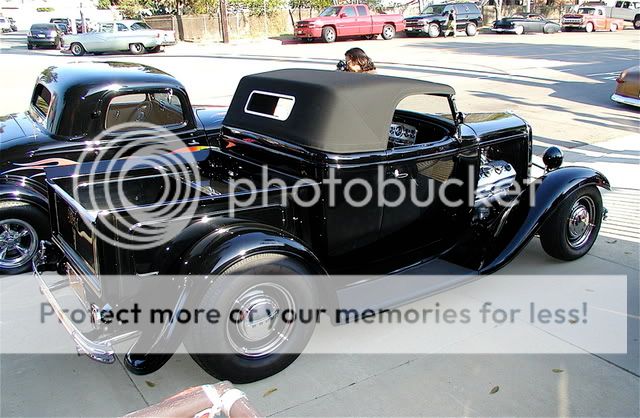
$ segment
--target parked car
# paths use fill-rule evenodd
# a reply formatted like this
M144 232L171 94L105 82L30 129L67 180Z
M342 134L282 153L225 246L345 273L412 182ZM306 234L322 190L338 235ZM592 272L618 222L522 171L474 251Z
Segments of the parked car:
M101 54L107 52L123 52L128 51L135 55L142 54L146 52L159 52L164 41L159 32L150 30L130 30L128 26L121 22L99 23L98 31L66 36L64 40L63 49L68 50L75 56L81 56L87 53Z
M608 11L606 6L598 5L590 5L588 6L580 6L576 13L568 13L563 15L561 21L563 31L570 31L578 29L583 30L589 33L595 31L610 31L614 32L624 29L624 20L621 19L608 17Z
M54 23L63 34L70 34L72 33L72 29L69 27L64 23Z
M563 154L553 146L545 154L546 173L533 184L528 183L532 158L532 127L511 112L463 114L456 109L453 87L425 81L337 71L294 69L255 74L240 79L216 145L196 168L175 173L175 167L157 163L125 174L109 169L109 181L97 176L88 184L89 172L73 174L62 168L47 174L51 211L52 244L43 245L35 262L35 273L43 293L82 352L104 363L115 362L112 341L135 340L122 362L136 375L158 371L182 342L200 367L217 378L246 383L275 374L293 362L313 333L314 320L307 325L284 323L272 313L321 305L328 312L344 308L354 313L345 320L390 308L444 288L428 280L402 281L400 275L448 274L446 286L455 286L476 275L494 273L512 260L537 233L546 252L557 259L574 260L588 253L596 238L605 212L598 187L610 188L607 179L594 169L574 166L560 168ZM157 300L162 293L164 306L190 310L218 307L221 321L187 329L176 324L141 329L136 325L103 325L102 315L111 315L121 301ZM191 216L179 218L184 226L172 239L142 248L127 246L133 236L140 237L161 225L172 225L177 218L156 216L125 229L141 204L166 213L187 203L197 205ZM70 320L55 293L66 290L58 277L41 273L53 268L68 271L85 306L91 306L96 330L84 334ZM354 181L369 183L372 198L382 191L390 199L398 196L382 187L385 180L416 191L419 201L407 198L392 206L358 197L355 205L347 195L348 183ZM191 190L208 186L210 192L191 199L162 197L165 186L181 184L199 170L199 182L187 182ZM121 204L91 203L90 194L111 195L119 189ZM261 188L233 188L232 183L252 178ZM230 201L240 196L246 199L241 211L232 212ZM453 208L448 202L470 192L469 202ZM441 190L448 181L463 185L448 195ZM296 195L317 190L316 199L296 199ZM331 191L326 177L340 188ZM83 185L81 193L74 193L74 184ZM508 197L507 190L521 190ZM242 316L230 319L232 311Z
M448 18L450 11L455 10L457 15L456 26L456 30L463 30L469 36L475 36L477 33L477 28L481 26L483 19L481 11L475 2L462 2L460 3L445 3L428 6L422 11L420 15L409 17L405 19L406 27L406 34L410 37L425 34L433 38L438 37L445 32Z
M64 34L58 26L55 23L43 24L35 24L31 26L27 36L27 48L31 50L36 47L52 47L56 49L61 49L62 41Z
M330 6L323 10L318 17L297 22L294 32L295 37L301 39L309 41L320 38L326 42L333 42L339 37L346 37L361 36L369 39L373 39L380 35L386 40L392 39L397 32L405 30L402 15L394 14L373 15L366 4L350 4L344 5Z
M640 2L636 1L617 1L614 6L611 10L610 16L614 18L619 18L623 19L627 22L631 22L635 30L640 30Z
M15 20L13 18L9 17L8 20L10 24L10 30L14 32L18 30Z
M41 73L35 84L29 108L26 112L0 117L0 204L0 220L12 219L16 222L5 225L13 230L22 227L29 232L21 241L23 247L29 250L24 254L7 250L0 240L0 274L15 273L30 270L32 258L40 240L49 237L47 193L44 184L44 169L53 166L75 165L80 155L90 148L101 149L110 145L109 138L96 138L106 129L121 123L137 120L162 125L167 124L162 120L172 122L168 128L196 150L208 144L211 136L217 135L224 110L200 106L192 108L185 88L170 75L150 66L121 62L103 62L99 63L78 63L48 68ZM150 112L157 104L174 109L171 118L158 119L158 112ZM128 103L117 108L110 105L114 98L129 98ZM126 86L118 90L112 90L114 82ZM113 153L120 148L113 147Z
M612 100L621 103L637 107L640 107L640 65L638 65L625 69L616 79L616 88L614 93L611 97Z
M12 31L11 26L11 24L8 18L2 17L0 17L0 31L3 33Z
M529 14L527 15L516 15L503 18L494 22L492 28L493 31L499 33L513 33L519 35L526 33L556 33L561 30L561 26L558 22L551 21L540 15L534 14Z
M71 19L67 18L51 18L49 23L53 23L54 24L58 23L62 23L66 25L67 27L71 28L72 23Z
M118 26L118 30L124 30L120 25L124 25L129 31L146 32L151 32L158 35L160 38L160 47L167 46L175 45L177 43L176 40L175 31L171 30L167 30L155 29L151 27L146 23L142 21L136 20L123 20L121 21L113 22ZM156 52L161 48L156 48L158 49L152 52Z
M76 31L78 34L81 33L93 31L95 28L95 26L93 22L90 18L85 18L85 23L86 31L82 24L82 19L76 19L75 21Z

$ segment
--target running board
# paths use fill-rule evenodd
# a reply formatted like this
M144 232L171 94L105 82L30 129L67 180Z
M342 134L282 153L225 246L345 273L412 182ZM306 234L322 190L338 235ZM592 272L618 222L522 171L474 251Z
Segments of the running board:
M477 279L478 275L477 271L468 269L441 259L437 258L403 270L397 273L383 276L360 282L337 291L338 309L349 311L348 320L356 320L365 310L369 313L397 307L462 285Z

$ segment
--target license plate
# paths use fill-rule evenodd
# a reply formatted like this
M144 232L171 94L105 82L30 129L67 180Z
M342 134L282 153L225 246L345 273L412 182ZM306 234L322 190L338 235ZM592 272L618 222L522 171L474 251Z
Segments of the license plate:
M40 38L45 38L45 35L43 34L37 34L37 37Z

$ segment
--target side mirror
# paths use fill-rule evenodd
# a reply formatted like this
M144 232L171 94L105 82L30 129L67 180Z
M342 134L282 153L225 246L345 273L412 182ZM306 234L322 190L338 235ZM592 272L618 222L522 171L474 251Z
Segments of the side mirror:
M456 125L459 125L464 123L464 120L465 116L463 112L457 112L455 116L455 121Z
M339 16L339 18L346 18L347 16L347 14L345 13L340 13Z

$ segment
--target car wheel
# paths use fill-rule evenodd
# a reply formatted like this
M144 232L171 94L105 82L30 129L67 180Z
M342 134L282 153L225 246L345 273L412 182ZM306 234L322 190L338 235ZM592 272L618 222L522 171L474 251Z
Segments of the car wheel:
M523 26L519 25L515 27L514 33L517 35L522 35L525 31Z
M618 29L618 27L616 23L611 23L610 26L609 30L612 32L616 32Z
M590 186L578 190L569 196L549 219L545 223L540 233L540 239L543 248L548 255L561 260L569 261L577 259L583 256L591 249L598 235L602 221L603 208L601 194L595 186Z
M130 44L129 49L131 53L135 55L139 55L145 52L145 47L140 43L132 43L134 44Z
M475 23L474 23L471 22L466 25L465 31L467 35L468 36L476 36L477 32L477 27Z
M639 30L640 30L640 18L635 18L637 19L633 21L633 25L634 29Z
M334 28L330 26L329 26L322 28L322 37L325 43L331 43L335 41L336 39L336 32Z
M72 43L70 47L71 53L75 56L80 56L84 55L86 51L85 50L83 46L79 43Z
M427 31L427 35L431 38L436 38L440 36L441 32L440 26L436 23L431 23L433 24L430 24Z
M162 49L163 48L159 45L152 48L146 48L146 51L149 53L159 53Z
M594 28L594 26L592 22L588 22L585 27L585 31L588 33L589 33L593 32Z
M395 35L396 31L394 26L389 24L387 24L383 26L381 35L384 40L388 40L392 39Z
M40 240L49 237L49 229L47 217L42 211L24 202L5 201L0 203L0 274L18 274L32 270L31 262L38 249Z
M300 312L300 310L315 309L316 293L314 285L306 275L311 274L302 264L291 258L277 254L258 254L238 262L215 280L204 295L201 307L205 310L215 308L222 319L216 324L194 323L185 340L185 346L196 363L208 373L221 380L226 379L236 383L249 383L276 374L291 364L305 347L313 332L315 321L286 321L282 312ZM244 314L234 319L234 312Z

